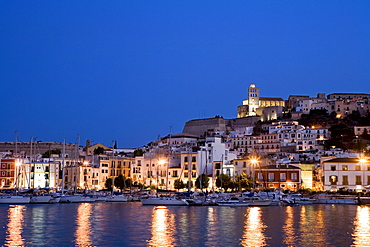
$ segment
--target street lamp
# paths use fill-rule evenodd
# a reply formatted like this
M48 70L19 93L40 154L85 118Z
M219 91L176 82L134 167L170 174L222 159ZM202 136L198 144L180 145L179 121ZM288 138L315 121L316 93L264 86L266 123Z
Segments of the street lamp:
M359 159L359 163L362 165L360 165L363 175L362 173L363 177L363 182L362 180L363 186L362 184L363 188L365 188L366 183L367 185L365 178L366 180L365 175L365 171L366 167L364 167L365 165L368 161L365 157L360 157Z
M159 159L157 163L158 167L166 166L167 169L166 163L166 160L164 159ZM158 168L157 170L157 187L159 183L158 180ZM166 172L166 190L167 188L167 170ZM162 169L160 169L161 178L162 176L163 178L162 173Z
M251 157L249 161L252 165L253 183L253 190L254 192L255 182L256 181L255 174L255 168L254 168L259 162L258 158L256 157Z

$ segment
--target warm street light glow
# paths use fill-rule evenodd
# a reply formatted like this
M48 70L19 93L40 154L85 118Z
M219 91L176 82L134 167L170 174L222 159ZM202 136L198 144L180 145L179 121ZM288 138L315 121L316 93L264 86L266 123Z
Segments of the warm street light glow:
M257 158L253 157L251 158L250 159L250 163L254 164L254 165L258 163L259 161Z
M365 158L360 158L359 161L361 163L366 163L367 161L367 159Z
M165 159L161 159L158 161L158 165L165 165L166 164L166 160Z

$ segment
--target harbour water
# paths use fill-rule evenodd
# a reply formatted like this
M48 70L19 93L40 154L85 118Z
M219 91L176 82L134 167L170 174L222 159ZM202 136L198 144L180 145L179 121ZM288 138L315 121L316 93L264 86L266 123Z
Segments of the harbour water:
M97 203L29 205L0 205L0 221L1 227L0 238L2 246L370 246L370 207L354 205L324 205L252 207L229 207L215 206L203 207L171 206L167 207L159 206L142 206L140 202L128 202L126 203Z

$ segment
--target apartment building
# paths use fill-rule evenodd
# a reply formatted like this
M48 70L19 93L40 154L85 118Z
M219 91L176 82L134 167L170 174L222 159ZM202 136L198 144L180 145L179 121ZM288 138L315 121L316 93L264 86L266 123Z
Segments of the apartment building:
M332 158L334 159L325 160L321 162L320 170L322 170L318 172L322 175L321 181L324 190L329 190L336 191L340 189L346 189L355 191L362 192L366 191L370 189L370 159L350 158Z

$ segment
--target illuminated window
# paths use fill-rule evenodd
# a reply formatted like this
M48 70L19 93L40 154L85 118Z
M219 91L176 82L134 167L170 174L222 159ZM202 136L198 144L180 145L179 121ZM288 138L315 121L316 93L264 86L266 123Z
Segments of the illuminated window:
M362 170L361 169L360 165L356 165L355 168L355 170L360 171L358 170Z
M348 170L348 166L347 165L343 165L342 168L343 171L347 171Z
M331 185L336 185L337 183L337 176L333 175L329 177L329 181Z

